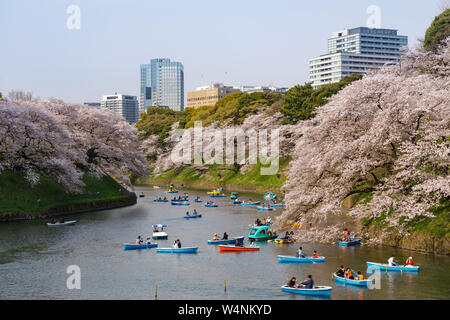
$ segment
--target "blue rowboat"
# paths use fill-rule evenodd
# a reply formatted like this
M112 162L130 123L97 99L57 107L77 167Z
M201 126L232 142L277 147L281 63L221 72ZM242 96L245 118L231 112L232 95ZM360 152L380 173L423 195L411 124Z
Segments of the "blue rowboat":
M201 218L202 216L201 214L197 214L197 215L184 216L185 220L186 219Z
M346 241L341 241L339 242L339 246L353 246L361 244L361 239L352 239L354 240Z
M187 206L191 205L187 202L173 202L170 204L174 206L175 205L185 206Z
M156 199L152 201L156 202L169 202L169 200L164 200L163 200Z
M167 191L167 193L178 193L178 191L176 190L172 191Z
M190 200L186 199L179 199L181 200L175 199L177 200L172 199L171 201L172 203L177 202L187 202Z
M204 207L217 207L219 206L215 204L213 205L209 204L205 204Z
M241 237L231 238L227 240L208 240L208 244L213 245L219 245L234 244L236 243L236 239L239 243L243 243L245 237L243 236Z
M270 203L271 208L272 207L276 207L274 208L279 207L285 208L287 206L284 204L280 204Z
M140 198L146 197L145 196L144 194L140 194L139 197Z
M175 253L179 254L186 253L197 253L198 249L198 247L187 247L183 248L161 248L156 250L157 253Z
M410 265L404 266L400 265L394 266L389 266L386 264L376 263L370 262L366 262L367 265L369 269L380 269L380 271L391 271L410 272L418 272L420 267L418 266L408 266Z
M349 279L337 276L336 274L333 274L333 276L335 280L336 283L341 283L341 284L357 286L362 287L369 287L369 285L373 282L370 280L366 280L368 279L363 280Z
M202 200L198 199L195 199L194 202L198 203L202 203Z
M225 198L228 196L224 195L210 195L211 198Z
M257 207L257 210L260 211L273 211L273 208L263 207Z
M262 204L258 201L259 202L244 202L240 204L242 205L258 205Z
M332 287L326 286L315 286L311 289L301 288L303 287L297 288L293 288L286 286L282 286L281 289L283 292L287 292L296 294L309 295L330 295L332 290Z
M231 203L233 204L242 204L242 201L238 200L237 202L236 200Z
M158 244L145 244L141 245L133 244L124 244L124 250L131 250L146 249L153 248L158 246Z
M302 258L293 256L284 256L278 255L278 261L284 263L310 263L325 262L325 257L321 256L317 258L309 257Z

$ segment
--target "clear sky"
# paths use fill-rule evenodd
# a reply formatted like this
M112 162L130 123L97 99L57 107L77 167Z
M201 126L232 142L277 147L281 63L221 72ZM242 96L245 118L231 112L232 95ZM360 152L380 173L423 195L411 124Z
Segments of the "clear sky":
M426 29L439 12L439 0L276 0L158 0L0 0L0 91L5 94L12 89L30 91L42 98L57 97L73 102L100 101L102 94L117 93L139 95L139 66L153 58L166 57L184 63L186 92L213 82L222 82L229 85L271 85L289 87L308 81L308 59L326 53L328 39L334 31L366 25L368 17L366 10L371 4L381 8L381 27L398 29L400 34L409 36L410 45L416 43L416 38L423 37ZM72 4L80 7L80 29L68 30L66 23L71 14L66 13L67 8Z

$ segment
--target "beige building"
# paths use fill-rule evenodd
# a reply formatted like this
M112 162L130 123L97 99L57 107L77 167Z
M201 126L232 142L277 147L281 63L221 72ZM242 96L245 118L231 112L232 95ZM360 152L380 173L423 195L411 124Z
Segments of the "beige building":
M220 83L217 83L210 86L206 86L197 88L196 91L192 91L187 93L187 108L198 108L204 106L214 106L218 100L222 99L222 98L231 93L240 91L239 89L227 86Z

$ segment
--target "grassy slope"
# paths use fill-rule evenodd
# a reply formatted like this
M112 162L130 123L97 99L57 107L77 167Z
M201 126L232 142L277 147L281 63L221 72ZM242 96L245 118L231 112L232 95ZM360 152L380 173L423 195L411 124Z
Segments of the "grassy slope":
M192 167L188 166L173 169L159 176L153 176L154 179L169 179L174 181L187 182L193 181L223 183L227 184L240 185L256 186L281 189L286 180L286 176L284 174L289 163L289 159L280 159L278 174L269 176L260 175L260 170L261 166L259 163L251 167L252 168L243 174L235 171L233 166L217 165L209 165L207 173L203 175Z
M100 179L96 179L86 173L83 179L86 185L82 194L67 194L61 186L51 179L42 174L40 182L36 187L31 187L21 172L4 171L0 175L0 216L6 216L19 213L35 216L46 213L50 210L60 207L76 206L93 203L99 204L117 200L124 200L130 198L130 195L126 195L119 191L120 185L109 176L105 176Z

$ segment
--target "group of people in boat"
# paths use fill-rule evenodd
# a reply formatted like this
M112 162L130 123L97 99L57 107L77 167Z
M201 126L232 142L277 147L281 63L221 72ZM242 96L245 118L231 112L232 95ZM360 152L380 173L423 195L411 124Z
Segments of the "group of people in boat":
M197 216L198 214L198 212L196 210L195 208L192 214L192 216ZM188 210L186 213L186 216L191 216Z
M298 247L300 248L298 249L296 254L297 256L297 258L305 258L307 257L305 253L304 254L303 249L302 247ZM319 258L319 256L316 250L313 251L313 256L311 257L315 258Z
M353 270L347 267L348 268L344 268L344 267L342 264L336 273L336 276L347 279L354 280L364 280L364 276L362 275L361 271L359 271L355 273L354 272Z
M400 266L402 265L397 263L393 260L395 260L395 256L393 254L388 260L388 266ZM405 261L405 265L404 263L403 267L408 266L414 266L413 258L411 256Z
M162 201L162 200L166 201L167 199L167 197L161 198L163 197L160 197L154 200L156 200Z
M212 201L208 201L207 200L206 205L214 205L216 204Z
M177 240L174 240L173 247L175 249L181 248L181 242L178 238Z
M54 217L50 222L51 224L55 224L58 223L58 222ZM59 223L65 223L65 219L63 218L62 218L59 220Z
M144 239L139 235L136 240L136 245L142 245L146 244L147 245L151 244L151 238L149 237L148 236L144 242Z
M225 231L222 238L223 239L219 239L218 235L216 234L218 233L214 233L213 239L214 241L223 240L228 240L228 235Z
M269 216L267 219L263 218L262 222L258 217L255 221L254 225L257 226L271 225L271 219Z
M312 278L312 275L308 275L308 278L304 280L303 280L298 286L296 277L292 277L288 283L287 286L291 288L301 288L299 287L306 289L313 289L314 286L314 282Z
M173 201L178 201L187 200L188 198L188 196L184 195L186 196L181 196L175 197L171 200Z

